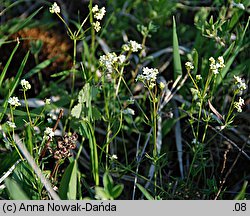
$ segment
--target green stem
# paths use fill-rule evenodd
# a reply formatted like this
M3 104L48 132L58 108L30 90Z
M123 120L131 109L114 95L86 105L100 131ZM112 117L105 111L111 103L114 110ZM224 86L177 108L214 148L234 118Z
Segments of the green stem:
M26 109L28 116L30 124L32 127L32 122L29 110L28 105L28 103L26 95L26 91L24 89L24 97Z
M71 93L72 98L73 96L75 83L75 79L76 65L76 47L77 49L76 44L76 39L74 39L73 42L74 46L73 53L73 67L72 74L73 72L72 77L72 82Z
M74 38L74 35L68 25L65 21L58 12L57 14L56 12L57 15L65 25L70 34L71 39Z
M95 31L93 27L91 29L91 59L90 57L92 63L94 55L95 47ZM90 0L89 6L90 12L90 23L92 26L93 22L93 15L92 10L93 4L93 0Z
M133 94L127 84L123 77L121 75L121 78L126 88L131 96L132 98L133 96ZM147 121L149 121L149 118L148 118L143 110L136 100L135 99L135 103L140 110Z
M14 147L16 150L22 161L24 161L24 159L21 154L14 141L14 137L15 133L14 132L14 128L12 128L12 137L11 142ZM15 124L14 122L14 118L13 111L12 107L10 107L11 117L12 123ZM10 133L9 136L11 137Z
M123 74L124 68L123 66L121 69L121 70L120 74L119 72L116 68L117 73L119 74L119 78L118 83L116 89L115 96L117 97L119 89Z
M225 122L225 125L227 125L230 117L233 111L234 107L233 107L236 95L237 95L237 92L234 92L234 93L231 104L230 105L229 111Z

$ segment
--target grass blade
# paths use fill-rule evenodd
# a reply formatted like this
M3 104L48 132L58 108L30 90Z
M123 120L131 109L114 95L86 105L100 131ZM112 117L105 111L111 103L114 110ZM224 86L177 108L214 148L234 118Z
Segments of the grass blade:
M245 35L249 25L250 19L249 17L248 20L248 21L244 30L240 37L241 38L239 42L236 46L234 51L231 52L233 53L232 55L226 63L225 69L224 67L221 73L221 76L218 76L217 83L216 81L217 88L223 80L224 78L227 74L230 69L230 68L238 54L240 53L242 46L241 46L243 42ZM233 45L232 45L227 49L230 51L226 51L223 56L223 57L231 51L233 47Z
M29 17L25 18L25 19L22 23L18 23L10 28L9 31L10 35L11 34L15 33L27 26L29 23L38 13L43 7L40 7L39 9L32 13Z
M77 188L77 174L78 172L77 163L75 159L74 161L70 163L68 167L66 169L64 174L63 175L59 189L59 195L61 199L66 200L66 199L71 200L76 200Z
M18 41L10 56L2 72L1 71L0 80L0 88L2 85L2 83L8 68L15 53L18 48L20 43Z
M11 199L16 200L29 200L29 198L19 185L13 180L9 178L8 178L5 180L5 184L8 190L9 194L11 198Z
M147 191L144 187L137 183L136 186L137 184L137 186L143 194L148 200L154 200L153 196Z
M97 146L95 138L94 131L91 125L88 121L82 121L81 124L89 140L90 151L91 159L91 164L92 174L94 178L96 186L100 185L99 184L99 172L98 157Z
M27 73L23 76L23 79L26 79L30 77L39 72L51 64L55 59L56 58L51 58L53 59L49 59L44 61L37 65Z
M179 49L178 38L176 30L176 24L174 16L173 18L173 53L174 69L174 79L175 79L180 75L182 75L182 69L180 56Z
M243 185L241 190L234 199L235 200L244 200L246 197L246 192L248 184L248 181L245 181Z
M10 90L8 95L9 96L5 97L2 107L3 106L4 109L0 116L0 122L1 122L4 115L6 111L8 104L8 99L11 97L15 90L20 80L21 75L23 71L25 65L28 59L29 55L29 51L28 51L23 60L19 68L14 80L11 84Z

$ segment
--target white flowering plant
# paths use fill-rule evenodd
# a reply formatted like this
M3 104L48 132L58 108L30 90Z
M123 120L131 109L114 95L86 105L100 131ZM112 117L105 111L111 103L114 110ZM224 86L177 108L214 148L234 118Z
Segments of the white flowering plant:
M179 3L172 1L92 1L59 1L53 2L35 1L25 1L25 4L15 4L10 0L5 0L1 13L0 60L0 198L4 200L17 198L42 200L53 199L77 200L88 199L104 200L123 199L153 199L157 200L180 199L248 199L248 177L250 173L246 168L245 163L250 160L250 153L248 137L249 131L249 65L248 52L250 45L248 9L250 5L245 1L239 2L206 2L206 7L199 2L183 1ZM18 193L12 188L18 186Z

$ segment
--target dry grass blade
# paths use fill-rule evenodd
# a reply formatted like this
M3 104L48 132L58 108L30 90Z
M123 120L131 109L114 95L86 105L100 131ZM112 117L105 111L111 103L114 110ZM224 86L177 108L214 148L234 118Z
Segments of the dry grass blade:
M60 200L59 196L56 193L53 189L49 181L45 178L40 169L37 165L32 157L28 151L25 146L17 135L15 135L14 138L14 140L19 149L27 160L30 165L48 192L54 200Z

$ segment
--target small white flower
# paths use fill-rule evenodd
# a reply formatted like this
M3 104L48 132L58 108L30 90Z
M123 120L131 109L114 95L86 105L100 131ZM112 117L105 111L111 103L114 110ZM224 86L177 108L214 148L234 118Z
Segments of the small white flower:
M212 57L210 57L209 60L211 64L215 64L215 59Z
M191 143L194 144L198 143L197 142L196 138L194 138Z
M8 126L11 128L16 128L16 126L14 122L8 121L7 122Z
M239 101L240 102L238 102L240 106L243 106L244 104L244 98L243 100L240 96Z
M60 13L60 8L55 1L52 6L51 4L51 7L49 9L50 13Z
M49 139L53 139L51 138L55 135L52 128L46 127L45 131L44 132L44 137L43 138L47 140Z
M100 22L98 21L97 21L93 23L93 26L96 32L99 32L101 28Z
M102 7L100 10L98 7L94 6L92 9L92 11L94 14L94 18L98 20L102 20L106 12L105 7Z
M118 59L116 54L113 52L114 53L109 53L106 55L101 56L99 60L100 65L108 70L109 73L112 73L113 72L114 64L117 63Z
M224 65L224 60L223 56L219 56L218 59L219 64Z
M110 158L112 160L117 160L118 159L117 155L113 154Z
M144 83L144 85L149 87L151 89L156 85L155 81L156 81L158 73L159 73L158 69L154 68L151 68L145 67L141 70L143 70L143 73L138 75L137 76L136 81L140 81Z
M210 70L215 74L218 74L219 72L217 66L215 64L211 64L210 66Z
M95 13L99 11L99 9L98 5L96 5L92 8L92 12Z
M8 99L8 103L12 106L15 106L16 107L21 105L19 101L18 97L11 97Z
M238 102L234 102L234 108L238 109L237 110L237 112L242 112L242 107L244 104L244 99L243 99L240 97Z
M133 52L137 52L142 49L142 45L136 42L137 41L130 40L128 43L129 46L131 51Z
M124 44L123 46L122 44L122 50L127 52L128 50L129 52L130 48L128 44Z
M196 75L196 80L199 80L197 81L202 80L202 76L200 75Z
M22 87L25 91L31 89L31 86L29 82L24 79L22 79L21 82Z
M192 63L191 62L187 62L186 61L185 66L187 70L191 70L195 68L194 67Z
M119 62L122 64L125 62L126 58L126 56L124 55L119 55L118 58Z
M235 76L234 74L234 77L236 81L236 83L241 83L242 81L242 80L239 76Z
M242 91L247 89L247 87L243 79L242 79L238 76L234 76L235 81L236 79L235 83L237 86L237 88L241 93Z
M213 57L211 57L209 58L210 64L210 69L215 75L219 73L219 69L220 70L225 67L224 60L222 56L219 56L217 60L218 61L217 63Z

